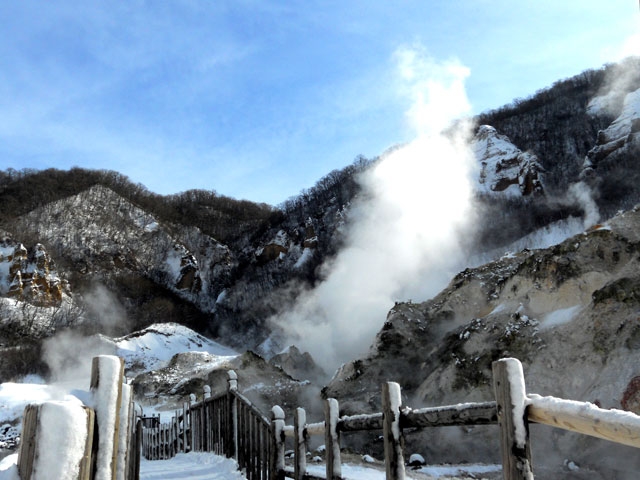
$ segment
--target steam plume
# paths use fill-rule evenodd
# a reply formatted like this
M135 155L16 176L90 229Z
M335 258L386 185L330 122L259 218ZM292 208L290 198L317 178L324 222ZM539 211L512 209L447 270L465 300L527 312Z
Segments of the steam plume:
M470 176L475 162L466 144L467 128L459 123L458 128L450 128L452 121L470 112L464 89L464 81L470 71L455 60L437 64L420 49L404 48L395 53L403 93L412 101L407 116L416 133L415 140L385 156L375 167L361 178L365 200L356 201L350 212L350 227L346 244L333 263L326 268L323 282L316 288L303 294L292 309L272 320L284 329L291 342L310 352L323 367L330 370L364 352L383 323L387 312L396 300L413 298L425 300L441 289L463 260L460 238L472 221Z

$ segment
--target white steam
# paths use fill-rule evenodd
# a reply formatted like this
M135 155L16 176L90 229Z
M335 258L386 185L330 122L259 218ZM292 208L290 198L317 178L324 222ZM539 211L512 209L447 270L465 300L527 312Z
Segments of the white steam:
M471 181L475 160L465 141L468 133L465 127L450 128L453 121L469 113L470 108L464 90L464 81L470 71L457 62L436 63L417 49L402 49L395 54L403 87L412 104L407 115L416 132L415 140L387 155L360 180L365 193L350 211L350 226L346 245L325 272L324 280L317 288L302 295L292 309L272 320L284 329L289 341L310 352L323 367L331 371L345 361L364 353L381 327L394 300L428 299L440 290L464 260L460 239L472 222L472 185Z
M120 333L128 329L128 323L125 309L119 301L116 295L100 284L95 284L92 289L84 294L84 303L86 304L88 320L99 329L102 333L111 334Z
M89 384L93 357L104 354L115 354L115 345L99 336L87 337L79 333L69 330L58 333L54 336L45 340L43 344L43 359L47 364L50 370L52 382L60 382L64 383L75 382L78 388L85 387Z
M569 199L574 203L580 206L583 210L583 228L587 229L598 223L600 219L600 212L591 190L584 182L578 182L571 185L568 192Z

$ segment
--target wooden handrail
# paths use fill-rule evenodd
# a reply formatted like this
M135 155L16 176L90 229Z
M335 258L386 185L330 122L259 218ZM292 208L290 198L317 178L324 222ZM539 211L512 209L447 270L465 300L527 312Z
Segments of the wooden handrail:
M640 448L640 417L630 412L615 409L607 410L588 402L579 402L548 396L542 396L531 394L528 396L527 415L530 421L547 425L599 438L634 447Z

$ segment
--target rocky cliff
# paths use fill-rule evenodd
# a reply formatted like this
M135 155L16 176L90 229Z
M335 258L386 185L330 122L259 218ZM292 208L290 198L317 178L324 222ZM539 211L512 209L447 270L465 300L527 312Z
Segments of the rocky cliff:
M459 273L439 295L426 302L397 304L389 313L386 322L376 338L369 355L343 366L325 390L324 395L338 398L345 413L379 411L379 385L387 379L401 383L407 405L414 407L443 405L492 399L491 362L502 357L517 357L523 362L528 392L596 403L604 408L625 409L639 413L638 386L640 351L638 315L640 300L640 210L632 210L550 248L509 254L494 262ZM537 441L550 449L538 454L561 464L563 458L614 468L615 462L594 461L595 452L606 452L609 447L603 443L556 432ZM461 438L466 437L477 458L491 458L493 449L489 432L482 429L460 430L454 437L431 431L432 456L453 461L453 452L459 456Z

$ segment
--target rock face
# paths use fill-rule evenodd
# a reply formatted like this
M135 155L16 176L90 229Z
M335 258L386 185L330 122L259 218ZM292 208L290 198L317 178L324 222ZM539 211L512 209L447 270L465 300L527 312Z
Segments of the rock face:
M26 301L34 305L47 307L60 305L63 293L63 283L58 276L54 263L42 244L36 244L29 252L23 244L15 242L8 238L0 242L0 293L21 301Z
M632 211L617 216L607 223L548 249L521 252L480 267L463 271L455 277L447 288L430 301L418 304L400 303L392 309L368 356L350 363L343 367L324 391L324 396L337 398L346 414L380 410L379 388L380 382L393 379L401 384L407 405L414 407L443 405L493 399L491 380L491 362L502 357L517 357L523 362L528 392L596 403L605 408L637 410L638 401L638 377L640 373L640 327L637 314L640 308L640 211ZM537 448L548 445L553 452L539 452L545 462L560 462L568 456L584 464L616 469L615 460L599 461L609 447L599 442L555 432L539 442ZM458 434L454 443L445 435L429 431L430 457L454 462L454 455L476 455L478 460L494 458L495 451L491 446L489 431L478 428L460 432L477 450L464 453ZM416 433L415 441L426 441Z
M488 125L481 125L471 143L471 147L481 166L479 176L479 193L497 193L501 192L506 195L525 196L543 193L542 168L535 154L528 152L523 152L512 143L506 135L499 134L495 128Z
M301 380L313 380L314 382L326 378L327 374L316 364L311 355L307 352L302 353L296 346L290 346L284 351L273 356L269 359L269 363L280 368L293 378Z
M610 169L620 162L624 162L629 156L640 149L640 89L628 93L625 97L620 114L607 128L598 132L596 145L588 153L584 162L581 177L594 185L600 175L599 170ZM596 97L589 103L589 111L595 114L601 110L611 108L609 104L613 99L606 97Z

